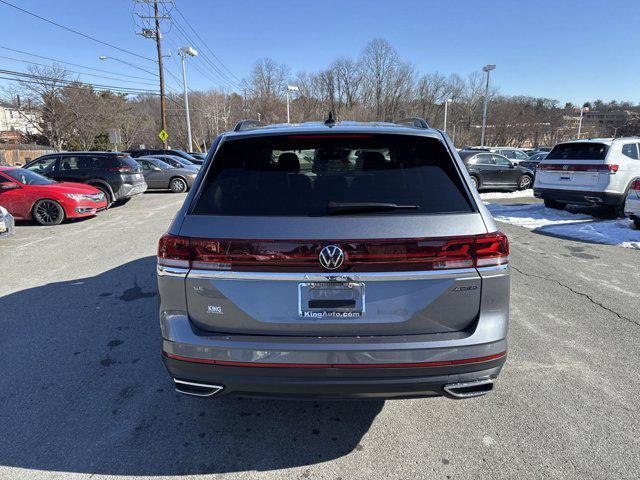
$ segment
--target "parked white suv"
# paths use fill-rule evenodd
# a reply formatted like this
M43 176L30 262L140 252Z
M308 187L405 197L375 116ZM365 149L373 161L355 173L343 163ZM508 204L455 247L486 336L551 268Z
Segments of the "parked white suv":
M617 216L624 216L624 205L631 185L634 179L640 176L640 137L627 137L614 139L608 138L577 140L558 144L538 166L534 186L534 196L544 199L545 206L552 208L562 209L568 204L601 205Z

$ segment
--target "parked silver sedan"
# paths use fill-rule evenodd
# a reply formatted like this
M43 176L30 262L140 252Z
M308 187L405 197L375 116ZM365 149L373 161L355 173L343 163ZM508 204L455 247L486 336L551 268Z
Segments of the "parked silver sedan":
M640 178L636 178L632 183L629 189L628 195L627 195L624 209L625 213L629 218L633 220L636 229L640 230Z
M197 171L185 168L176 168L163 161L156 158L146 157L141 157L134 159L141 165L145 180L149 189L168 189L175 193L186 192L192 185L197 175Z
M0 205L0 237L7 236L14 233L15 223L13 216L4 208Z
M149 156L139 157L140 158L155 158L161 160L166 163L176 168L184 168L198 172L201 167L200 165L197 165L184 158L174 155L147 155Z

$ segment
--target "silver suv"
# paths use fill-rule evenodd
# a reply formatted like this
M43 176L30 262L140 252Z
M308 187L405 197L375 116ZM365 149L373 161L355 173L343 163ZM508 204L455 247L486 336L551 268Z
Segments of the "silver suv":
M508 242L482 203L452 143L443 132L428 128L422 119L410 119L402 124L380 123L332 122L263 127L252 121L239 122L234 131L218 136L188 197L158 247L159 314L163 341L163 360L179 392L204 397L227 394L314 398L397 398L442 395L461 399L489 393L506 359L509 304Z

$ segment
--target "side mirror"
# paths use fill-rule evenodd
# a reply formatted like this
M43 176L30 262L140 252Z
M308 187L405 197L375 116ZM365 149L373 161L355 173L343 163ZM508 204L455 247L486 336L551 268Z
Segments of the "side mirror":
M510 162L509 168L514 168L515 166L516 165L512 162Z
M0 191L8 191L16 189L18 189L21 187L17 184L12 182L2 182L4 183L0 183Z

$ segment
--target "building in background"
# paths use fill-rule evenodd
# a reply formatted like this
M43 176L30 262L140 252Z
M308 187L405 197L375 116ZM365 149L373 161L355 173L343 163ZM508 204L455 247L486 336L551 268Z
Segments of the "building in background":
M0 102L0 142L11 143L20 143L24 137L31 135L40 134L39 125L41 117L37 111L3 102Z

